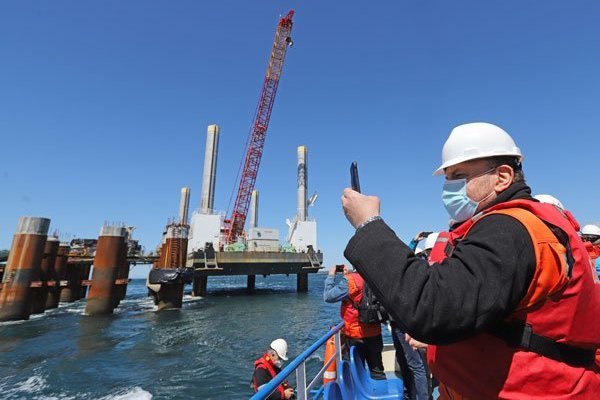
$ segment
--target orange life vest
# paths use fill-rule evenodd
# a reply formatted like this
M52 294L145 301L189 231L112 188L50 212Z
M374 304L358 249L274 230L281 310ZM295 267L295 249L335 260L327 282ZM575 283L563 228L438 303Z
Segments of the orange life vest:
M450 257L456 242L466 237L471 227L487 215L502 214L513 217L527 229L535 250L536 270L526 294L517 307L500 326L516 325L523 328L517 341L510 344L505 337L494 332L478 334L468 339L449 345L428 346L428 361L433 373L444 385L445 398L460 398L483 399L491 398L514 399L596 399L600 393L600 366L594 360L594 353L600 346L600 286L595 285L594 274L585 247L578 235L571 217L551 205L525 200L515 200L496 205L462 224L455 231L441 235L430 256L430 262L442 262L445 257ZM583 355L583 363L568 362L559 354L562 350ZM546 348L557 349L558 355L547 353L534 349L541 341ZM569 244L565 247L550 227Z
M273 360L266 352L262 357L255 361L254 366L255 370L260 368L264 369L268 371L272 380L277 374L274 368ZM277 390L280 394L280 398L285 399L284 385L278 385ZM253 377L252 384L255 391L259 390L255 377Z
M364 280L358 273L355 272L346 274L346 278L348 283L348 297L343 300L340 314L345 323L344 328L344 334L349 337L358 339L372 337L381 334L381 324L368 324L359 322L358 317L358 310L354 306L362 301Z

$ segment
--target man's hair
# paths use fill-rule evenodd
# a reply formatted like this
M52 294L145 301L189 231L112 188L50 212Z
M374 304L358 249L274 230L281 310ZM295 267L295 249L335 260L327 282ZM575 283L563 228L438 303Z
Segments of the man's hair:
M486 159L488 163L488 168L494 168L503 165L507 165L514 169L514 176L513 183L525 182L525 179L521 163L518 158L510 156L498 156L496 157L491 157Z

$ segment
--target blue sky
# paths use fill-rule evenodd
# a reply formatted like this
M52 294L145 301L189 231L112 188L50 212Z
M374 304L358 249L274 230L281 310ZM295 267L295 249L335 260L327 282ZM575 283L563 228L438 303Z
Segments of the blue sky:
M358 160L363 192L381 196L383 218L406 240L419 230L442 230L448 218L440 199L442 180L430 175L439 163L441 147L452 127L463 122L486 121L498 124L511 133L525 155L524 170L534 193L552 193L583 223L600 220L598 170L600 112L600 5L595 1L436 1L422 2L162 1L44 2L4 0L0 5L0 199L0 248L8 248L20 215L48 216L63 236L95 237L104 221L124 222L138 227L134 235L148 248L156 247L167 218L177 214L180 187L192 187L191 205L198 208L206 126L214 122L221 126L215 208L227 209L261 87L278 16L294 8L293 48L289 50L266 141L257 187L260 191L260 225L279 228L284 238L286 218L295 214L296 146L309 146L309 192L318 191L319 199L309 213L319 221L319 243L328 265L343 261L342 252L353 231L342 214L339 197L349 182L348 167L351 160Z

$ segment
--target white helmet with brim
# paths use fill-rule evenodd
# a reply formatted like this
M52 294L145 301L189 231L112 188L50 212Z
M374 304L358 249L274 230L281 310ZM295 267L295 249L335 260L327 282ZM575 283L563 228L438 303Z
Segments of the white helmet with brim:
M565 209L562 203L562 202L555 197L551 195L545 194L539 194L534 196L532 196L540 202L543 203L551 204L557 207L562 210L564 210Z
M476 159L503 156L514 156L520 162L523 158L521 151L509 134L501 128L493 124L482 122L476 122L457 126L453 129L445 143L442 150L442 163L434 173L435 176L443 175L445 168L464 162Z
M272 349L276 352L279 357L285 361L287 361L288 360L287 355L288 346L286 341L283 339L279 338L271 342L270 347Z
M600 227L596 225L592 224L587 224L581 229L581 233L585 235L595 235L600 236Z

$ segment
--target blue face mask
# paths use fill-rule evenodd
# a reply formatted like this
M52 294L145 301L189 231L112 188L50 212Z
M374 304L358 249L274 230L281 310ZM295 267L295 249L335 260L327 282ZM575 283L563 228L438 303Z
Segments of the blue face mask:
M452 220L456 222L463 222L473 217L480 203L492 196L494 192L493 190L485 197L478 202L475 201L469 198L466 192L466 187L469 180L485 175L495 170L497 168L492 168L481 173L468 178L449 180L445 181L442 193L442 200Z
M466 191L467 179L457 179L455 180L447 180L445 181L442 193L442 200L447 211L451 218L457 222L462 222L474 216L475 212L479 205L479 203L472 200L467 196Z

